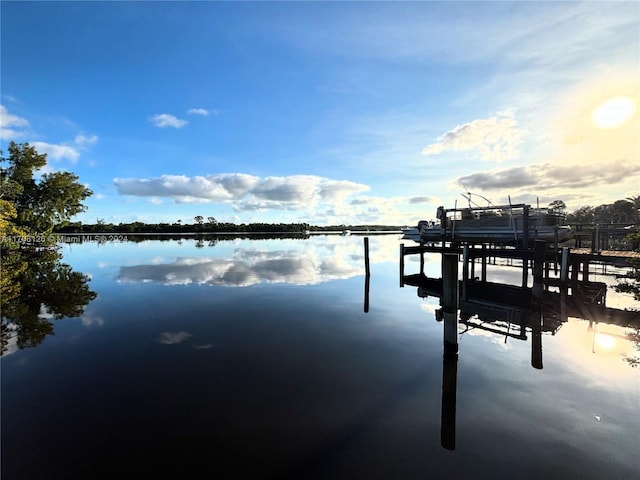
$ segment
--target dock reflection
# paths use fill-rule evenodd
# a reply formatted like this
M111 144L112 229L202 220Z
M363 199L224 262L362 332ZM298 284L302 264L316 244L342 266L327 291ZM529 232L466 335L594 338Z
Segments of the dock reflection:
M463 280L458 280L457 268L447 268L446 255L458 259L456 254L443 253L441 275L437 278L427 276L424 272L424 259L420 258L420 273L406 275L401 263L400 286L414 286L419 298L438 297L440 308L435 311L435 321L444 322L443 338L441 417L441 447L448 450L456 450L456 420L458 348L447 348L451 337L447 335L454 327L458 336L470 330L480 330L509 339L526 341L531 337L531 367L537 370L543 369L543 335L554 335L570 317L588 320L590 325L600 323L637 329L640 319L637 311L606 307L607 283L584 280L562 284L556 279L545 278L538 288L511 285L487 281L485 274L480 278L471 276L463 269ZM457 315L451 315L451 298L456 298Z

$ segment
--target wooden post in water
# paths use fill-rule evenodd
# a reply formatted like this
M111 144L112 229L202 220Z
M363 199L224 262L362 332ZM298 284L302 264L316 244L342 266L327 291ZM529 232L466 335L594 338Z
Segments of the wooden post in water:
M522 265L522 289L527 288L528 280L528 267L529 265L528 252L523 252Z
M533 286L532 291L533 297L539 300L543 299L543 275L544 257L546 245L543 240L536 240L534 243L534 251L533 274Z
M482 253L481 276L481 280L482 282L486 282L487 278L487 259L486 246L482 244Z
M523 234L522 245L524 250L528 249L529 226L529 206L525 205L523 208Z
M467 284L469 277L469 245L465 244L463 248L463 263L462 286L462 298L467 301Z
M368 314L369 308L369 297L370 277L369 254L369 239L365 236L363 240L364 242L364 248L365 270L365 281L364 304L364 312Z
M457 355L458 349L458 302L459 298L458 265L458 254L454 253L444 253L442 261L443 295L442 293L442 307L444 322L444 355Z
M562 250L561 262L560 277L560 284L566 284L568 280L569 256L570 251L569 247L563 247Z
M403 279L404 275L404 245L402 242L400 245L400 258L399 262L400 270L399 272L400 276L400 288L404 287L404 283Z

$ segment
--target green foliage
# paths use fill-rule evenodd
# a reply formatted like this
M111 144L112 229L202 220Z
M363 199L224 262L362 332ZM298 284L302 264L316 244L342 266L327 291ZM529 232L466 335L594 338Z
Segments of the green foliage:
M640 261L633 259L635 260L631 260L631 268L627 274L614 287L616 291L626 293L631 293L636 301L640 301ZM631 243L635 251L640 252L640 232L639 232L626 236L625 240Z
M46 165L46 154L40 154L29 144L18 144L11 142L8 147L9 156L0 159L3 166L0 170L0 196L4 202L0 209L0 235L14 235L16 229L24 234L47 234L69 222L74 215L87 209L81 202L91 195L92 191L78 182L78 176L69 172L44 173L37 181L33 175Z
M85 306L97 296L88 286L89 277L81 273L73 271L71 267L60 262L61 256L58 252L50 249L31 250L1 249L2 266L0 273L0 309L2 313L0 344L2 355L7 351L10 339L15 338L18 348L34 347L42 342L47 335L53 334L54 327L50 319L61 319L65 317L78 317L83 314Z

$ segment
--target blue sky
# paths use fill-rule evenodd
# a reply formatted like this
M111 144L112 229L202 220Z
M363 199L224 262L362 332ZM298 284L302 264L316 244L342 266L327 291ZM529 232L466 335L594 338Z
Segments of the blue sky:
M75 218L85 222L174 221L192 222L195 215L237 222L308 222L314 224L415 224L421 218L434 218L436 206L465 203L460 194L468 190L500 203L564 200L570 211L582 205L597 205L640 193L639 101L640 97L640 2L445 2L1 2L1 104L2 150L10 140L32 144L49 155L47 170L71 170L94 191L86 212Z

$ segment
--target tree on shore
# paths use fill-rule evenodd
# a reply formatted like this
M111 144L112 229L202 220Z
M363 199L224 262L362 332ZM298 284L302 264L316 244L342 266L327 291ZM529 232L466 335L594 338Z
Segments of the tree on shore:
M81 203L92 194L91 190L78 182L79 177L71 172L43 173L37 181L34 175L47 164L46 154L39 154L33 146L11 142L8 147L9 157L0 156L0 193L2 202L0 206L0 234L8 235L23 234L33 234L44 235L68 223L73 216L86 210L86 206Z

